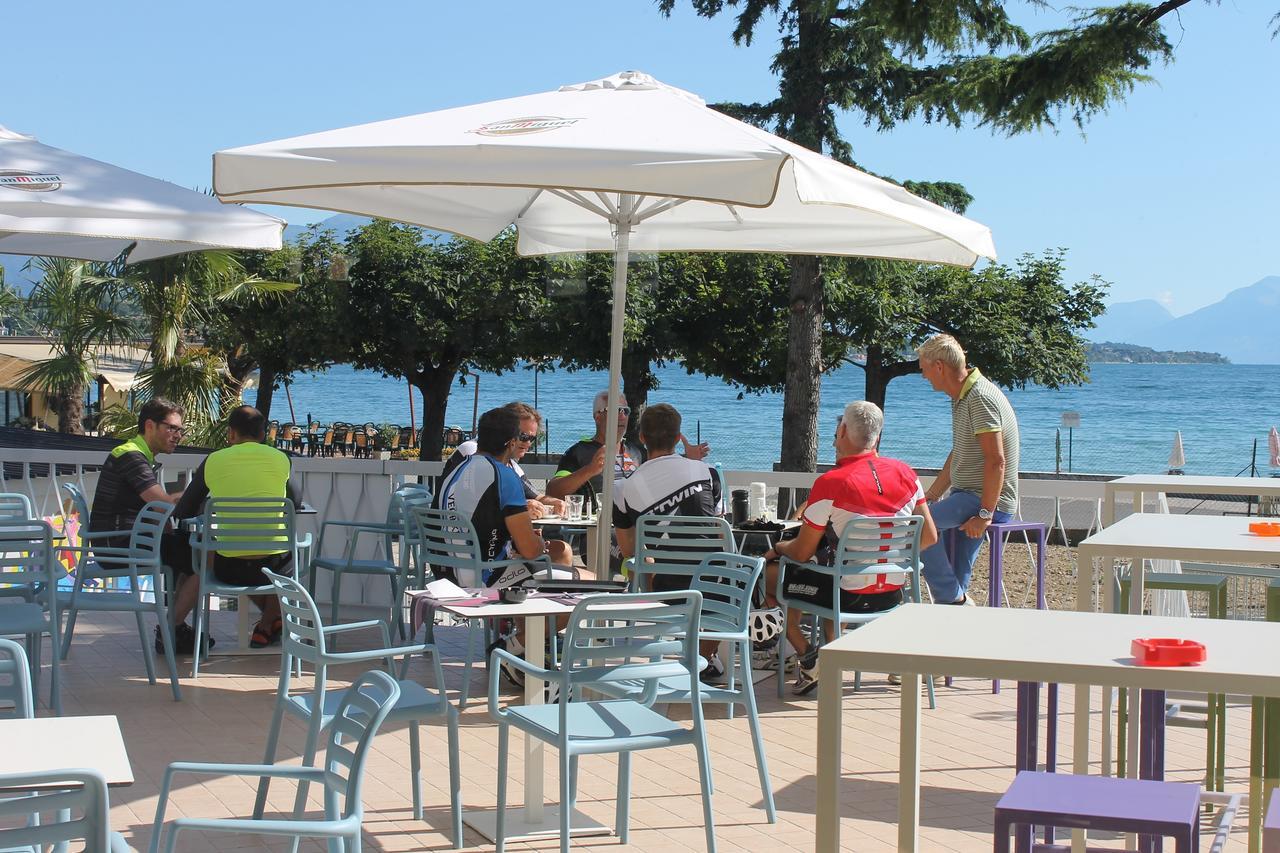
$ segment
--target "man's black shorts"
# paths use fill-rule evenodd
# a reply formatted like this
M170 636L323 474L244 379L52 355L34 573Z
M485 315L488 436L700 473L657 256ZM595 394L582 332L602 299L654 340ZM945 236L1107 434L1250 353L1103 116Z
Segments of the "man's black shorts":
M819 607L830 608L832 601L832 587L834 580L833 576L789 565L785 572L783 585L785 596L789 599L801 600ZM877 612L893 608L902 602L901 590L876 593L861 593L841 590L841 612L856 614Z
M175 531L167 531L161 535L160 544L161 563L171 569L175 578L194 574L192 550L187 536ZM103 544L109 547L126 549L130 547L130 538L126 536L108 538ZM108 559L103 559L104 568L112 568L114 564Z
M288 575L293 573L287 569L293 555L289 552L277 554L244 558L226 556L215 552L212 569L217 580L225 584L236 586L268 586L269 582L261 570L265 567L274 573Z

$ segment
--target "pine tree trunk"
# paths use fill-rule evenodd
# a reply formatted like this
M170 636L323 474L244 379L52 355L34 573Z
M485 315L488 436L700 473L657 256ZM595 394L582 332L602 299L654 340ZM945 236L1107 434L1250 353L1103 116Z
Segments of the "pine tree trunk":
M58 429L59 433L83 435L84 401L86 390L84 385L78 385L68 389L66 393L58 395L57 408L59 422Z
M888 381L891 377L886 375L884 361L884 353L881 347L873 345L867 348L865 369L864 400L876 404L883 412L885 405L885 401Z
M265 367L260 367L258 388L256 398L256 407L269 421L273 398L275 381L277 375L275 370Z
M422 395L422 437L419 457L421 461L439 461L442 454L448 397L459 367L458 363L450 362L426 371L412 373L409 379Z
M780 463L783 471L816 471L817 453L817 419L820 406L820 384L822 368L821 342L824 305L824 291L819 258L810 256L790 256L790 309L788 344L788 356L784 397Z

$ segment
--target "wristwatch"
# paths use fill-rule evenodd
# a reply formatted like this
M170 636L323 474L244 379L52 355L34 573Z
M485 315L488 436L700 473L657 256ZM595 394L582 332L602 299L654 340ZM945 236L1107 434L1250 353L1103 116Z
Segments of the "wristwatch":
M979 509L977 514L979 518L987 521L991 521L993 517L993 512L989 510L984 507Z

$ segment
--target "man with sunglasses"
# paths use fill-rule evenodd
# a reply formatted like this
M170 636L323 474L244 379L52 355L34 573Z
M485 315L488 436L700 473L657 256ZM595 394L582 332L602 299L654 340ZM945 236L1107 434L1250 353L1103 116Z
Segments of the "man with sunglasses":
M182 493L167 492L157 476L161 465L155 460L158 453L174 453L184 433L184 410L167 399L156 397L144 404L139 412L137 435L112 449L101 468L88 524L88 532L129 531L142 508L150 501L177 502ZM162 562L173 571L175 588L169 614L174 626L175 653L188 654L194 650L195 632L185 621L198 597L198 582L193 579L192 552L185 538L176 531L166 531L161 540ZM108 538L103 544L110 547L129 547L129 535ZM163 652L162 635L158 625L154 636L157 650ZM212 637L206 640L212 646Z
M513 410L520 419L520 431L507 463L521 480L528 510L532 519L540 519L548 512L564 515L564 501L537 491L519 463L532 447L541 427L541 414L527 404L519 401L513 401L502 408ZM440 479L441 484L468 457L477 451L477 440L471 439L458 445L446 461Z
M899 460L879 456L876 449L883 426L883 413L873 402L857 401L848 404L837 424L835 442L837 465L817 478L810 492L799 533L794 539L781 541L766 553L766 595L769 606L779 606L775 597L780 555L796 561L831 565L845 525L853 518L923 516L920 548L926 548L936 542L937 534L923 490L914 470ZM847 613L869 613L891 609L901 603L905 575L888 565L883 574L842 578L839 609ZM799 611L787 610L786 639L799 656L795 695L808 695L817 687L817 646L810 644L799 627ZM830 575L790 566L783 579L787 597L829 607L833 599L833 579ZM824 619L823 629L829 641L834 639L835 625Z

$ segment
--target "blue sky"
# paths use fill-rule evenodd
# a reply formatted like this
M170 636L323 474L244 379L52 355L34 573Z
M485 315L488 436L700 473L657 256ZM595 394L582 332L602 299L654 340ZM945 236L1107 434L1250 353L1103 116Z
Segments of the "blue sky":
M732 19L696 19L684 1L672 19L662 18L652 0L577 0L470 3L220 0L216 3L45 0L6 4L2 125L38 136L42 141L195 188L208 187L212 151L318 130L544 90L634 67L712 100L768 100L777 90L769 65L778 36L768 27L750 49L731 44ZM1119 106L1091 123L1083 136L1069 122L1054 132L1003 138L984 130L912 125L881 134L851 115L841 125L860 162L880 173L903 178L959 180L977 199L968 214L992 227L1001 258L1065 246L1073 280L1096 273L1113 283L1112 301L1157 298L1178 315L1216 301L1227 292L1280 271L1276 200L1280 195L1280 112L1274 108L1274 82L1280 79L1280 42L1270 38L1271 3L1195 1L1169 22L1177 58ZM1024 27L1056 26L1059 15L1022 9ZM296 222L324 218L314 212L263 208Z

